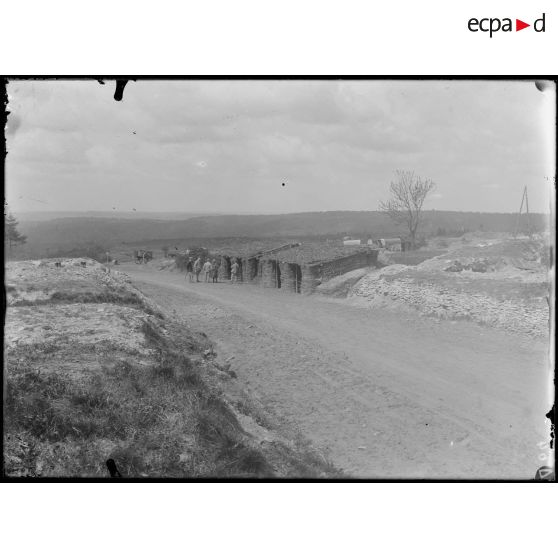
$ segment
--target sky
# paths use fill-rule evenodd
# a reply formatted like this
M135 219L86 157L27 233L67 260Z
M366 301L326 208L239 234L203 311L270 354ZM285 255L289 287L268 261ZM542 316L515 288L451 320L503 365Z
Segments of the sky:
M288 80L280 81L128 81L122 102L114 101L114 81L79 80L15 81L8 83L9 115L7 128L6 199L11 211L172 211L226 213L278 213L341 210L377 210L380 200L385 200L396 170L410 170L435 182L436 188L424 204L426 209L499 212L518 212L524 186L528 186L529 210L548 213L555 172L555 90L552 85L541 93L533 82Z

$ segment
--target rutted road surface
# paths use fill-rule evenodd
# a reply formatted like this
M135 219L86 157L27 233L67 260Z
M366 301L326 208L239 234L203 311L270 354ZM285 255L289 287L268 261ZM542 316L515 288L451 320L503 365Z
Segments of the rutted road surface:
M537 468L542 465L540 444L548 441L549 433L544 417L549 408L548 361L546 343L485 328L472 323L441 321L360 308L316 296L304 296L248 285L188 283L183 274L157 271L142 266L126 265L121 268L132 276L136 285L167 311L176 312L192 329L205 332L215 344L221 361L229 359L239 379L270 410L291 425L297 425L303 435L325 451L330 460L348 474L361 477L432 478L533 478Z

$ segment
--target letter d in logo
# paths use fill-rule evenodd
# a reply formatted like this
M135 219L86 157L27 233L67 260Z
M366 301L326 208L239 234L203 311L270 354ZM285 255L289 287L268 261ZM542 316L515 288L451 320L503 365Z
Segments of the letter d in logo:
M538 19L534 21L533 27L536 32L545 32L545 13L543 13L541 18Z

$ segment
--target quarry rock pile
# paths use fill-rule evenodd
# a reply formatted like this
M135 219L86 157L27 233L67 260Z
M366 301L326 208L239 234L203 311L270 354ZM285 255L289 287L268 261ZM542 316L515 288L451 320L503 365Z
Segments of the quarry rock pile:
M461 247L444 255L427 260L416 266L390 265L367 274L349 290L348 297L350 302L372 308L385 307L403 311L417 311L423 315L452 320L463 319L516 333L539 337L547 336L549 331L550 295L548 263L545 259L545 247L530 240L517 240L513 239Z
M444 269L444 271L455 272L460 272L464 270L470 270L474 272L485 273L489 271L495 271L495 268L488 259L484 258L480 258L478 259L474 259L470 262L466 262L464 263L459 260L454 260L450 266Z
M546 336L548 332L549 306L545 299L527 302L515 300L506 300L502 301L482 293L465 293L431 283L418 284L410 278L401 277L393 281L387 281L382 277L375 274L371 274L362 279L349 293L349 297L358 297L364 299L369 307L386 307L401 310L411 309L424 315L453 320L460 319L468 319L477 323L491 326L517 333L539 336Z

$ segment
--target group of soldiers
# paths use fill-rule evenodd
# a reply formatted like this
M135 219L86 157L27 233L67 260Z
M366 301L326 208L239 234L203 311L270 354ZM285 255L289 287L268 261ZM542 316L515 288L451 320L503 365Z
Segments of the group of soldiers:
M220 264L216 259L210 260L208 257L202 264L202 258L198 257L194 262L192 258L189 258L186 264L186 273L190 282L200 282L200 274L202 274L203 272L204 282L209 282L218 283L218 277ZM231 282L236 283L238 279L239 264L235 259L231 266Z

